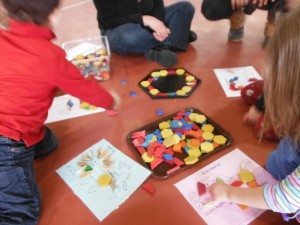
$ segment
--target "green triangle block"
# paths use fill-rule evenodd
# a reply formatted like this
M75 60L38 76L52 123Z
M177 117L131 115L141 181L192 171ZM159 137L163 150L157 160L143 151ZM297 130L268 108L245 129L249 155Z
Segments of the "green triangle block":
M87 165L84 170L86 171L90 171L93 170L91 166L89 165Z

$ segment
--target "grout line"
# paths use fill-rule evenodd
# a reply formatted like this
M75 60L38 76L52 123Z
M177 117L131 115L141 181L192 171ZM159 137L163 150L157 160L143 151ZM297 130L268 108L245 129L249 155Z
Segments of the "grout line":
M60 8L61 11L68 10L68 9L76 7L80 5L85 4L91 1L92 0L83 0L83 1L73 4Z

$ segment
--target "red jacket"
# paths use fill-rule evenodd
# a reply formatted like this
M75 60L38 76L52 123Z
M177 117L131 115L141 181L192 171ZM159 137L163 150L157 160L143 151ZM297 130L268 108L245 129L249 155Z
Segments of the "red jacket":
M50 29L46 27L42 27L32 23L26 23L15 21L10 21L10 25L6 30L0 29L0 135L10 138L17 141L23 140L28 147L37 143L43 138L44 132L44 122L47 117L48 110L54 98L57 88L99 107L107 108L112 105L113 99L111 95L95 81L88 80L84 79L74 65L65 59L65 53L62 49L51 42L55 36Z

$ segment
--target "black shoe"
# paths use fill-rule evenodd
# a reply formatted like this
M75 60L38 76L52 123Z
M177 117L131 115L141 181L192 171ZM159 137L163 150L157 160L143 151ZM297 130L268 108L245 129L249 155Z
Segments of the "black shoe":
M150 50L144 54L145 57L147 61L155 61L161 65L168 68L176 65L178 60L177 58L177 54L174 52L170 50L166 49L157 50L152 49Z
M157 62L161 65L168 68L172 67L176 65L178 60L177 55L176 53L170 50L162 50L160 51L159 52Z
M197 39L197 34L193 31L190 30L189 34L189 38L188 42L190 43L196 41Z

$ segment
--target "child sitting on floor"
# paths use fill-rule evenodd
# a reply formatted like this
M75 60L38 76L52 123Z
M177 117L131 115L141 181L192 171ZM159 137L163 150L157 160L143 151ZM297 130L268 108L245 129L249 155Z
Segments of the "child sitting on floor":
M33 169L33 159L45 156L57 148L57 140L52 132L44 126L48 111L58 88L96 106L107 108L113 104L113 97L95 81L85 80L75 66L65 59L65 52L50 41L55 37L50 28L49 17L59 5L59 0L2 0L2 6L7 16L1 16L0 39L0 47L1 51L0 58L0 139L0 224L36 225L39 217L41 204L40 196Z
M223 183L215 183L210 188L211 193L215 201L226 202L233 202L258 208L270 209L276 212L289 213L284 215L284 219L295 218L300 222L300 125L300 91L299 93L300 82L300 6L293 11L283 17L278 26L274 35L270 41L267 52L267 60L265 86L265 100L266 106L264 128L266 129L272 126L275 131L282 138L276 150L270 155L266 165L267 170L281 183L274 185L267 184L263 187L251 188L241 188L233 187Z
M254 126L254 131L256 135L256 136L261 137L266 140L273 141L278 141L278 137L274 131L272 127L266 131L265 130L262 134L262 129L264 120L265 102L264 103L263 87L264 81L262 80L257 80L246 86L241 90L241 96L243 100L246 104L250 106L249 110L248 111L244 116L243 120L244 122Z

